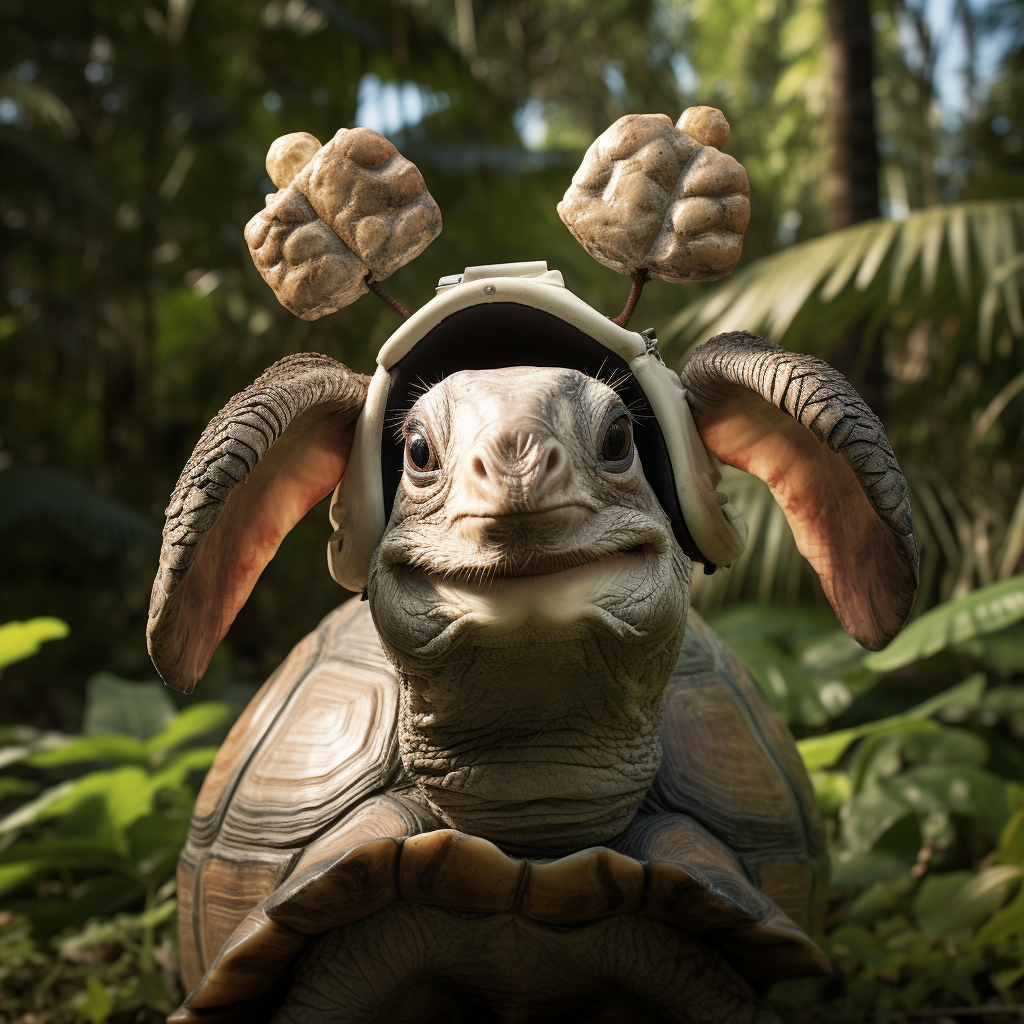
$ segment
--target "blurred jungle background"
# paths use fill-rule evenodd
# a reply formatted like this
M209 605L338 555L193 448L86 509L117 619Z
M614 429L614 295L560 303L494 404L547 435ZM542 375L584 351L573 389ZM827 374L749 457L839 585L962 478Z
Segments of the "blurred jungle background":
M341 126L366 125L385 133L420 168L445 217L442 236L386 285L408 307L427 301L438 278L478 263L544 259L596 308L617 314L630 283L588 258L554 212L587 145L621 114L718 105L732 124L731 151L750 174L752 218L739 270L717 286L648 285L631 326L654 326L670 363L721 329L747 328L838 365L880 413L910 483L923 560L916 619L887 651L868 656L839 631L766 488L733 476L728 487L752 526L749 550L732 569L698 581L693 600L735 646L797 737L828 823L835 869L825 942L838 973L825 981L778 986L769 996L784 1021L1018 1020L1024 1013L1024 316L1024 3L998 0L384 0L368 5L340 0L1 0L0 5L0 624L0 1019L23 1023L158 1021L177 1004L173 867L197 786L232 718L293 645L344 597L325 572L326 508L316 508L284 543L220 648L196 699L179 699L157 684L145 650L145 617L166 500L205 422L281 355L315 349L366 372L398 318L372 295L320 322L299 321L279 306L253 267L241 231L271 189L263 158L275 136L304 129L325 141Z

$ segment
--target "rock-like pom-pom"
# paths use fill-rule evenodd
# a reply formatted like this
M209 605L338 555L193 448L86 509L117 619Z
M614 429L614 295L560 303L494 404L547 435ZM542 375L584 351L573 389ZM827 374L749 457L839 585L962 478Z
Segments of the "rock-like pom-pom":
M686 109L676 123L676 128L686 133L702 145L721 150L730 137L730 127L723 113L719 109L707 106L695 106Z
M742 165L719 150L729 137L729 125L719 109L695 106L684 112L676 126L663 114L632 114L619 119L592 144L558 208L559 216L581 244L600 263L631 277L644 270L659 278L676 283L716 280L730 273L738 261L749 216L749 183Z
M418 255L441 231L441 215L417 168L381 135L367 128L342 129L323 147L310 133L293 133L275 140L267 155L267 170L279 191L267 197L267 206L246 225L245 236L255 265L285 307L302 318L313 320L346 306L367 291L366 278L381 281Z
M321 148L321 142L308 132L297 132L280 137L273 142L268 152L266 160L266 170L277 189L286 189Z

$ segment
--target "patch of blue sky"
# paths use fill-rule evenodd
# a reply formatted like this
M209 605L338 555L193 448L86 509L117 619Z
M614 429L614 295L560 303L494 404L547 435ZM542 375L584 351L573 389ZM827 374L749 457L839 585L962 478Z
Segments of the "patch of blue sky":
M1001 31L976 31L975 36L974 74L976 82L976 96L969 95L969 45L962 21L957 16L958 0L917 0L928 26L935 55L934 88L941 111L948 125L954 128L969 115L973 101L983 98L1002 61L1016 42L1012 33ZM923 59L916 31L905 18L900 25L900 40L909 63L920 67ZM997 0L965 0L976 21L985 18L996 5Z
M383 81L376 74L366 73L359 82L355 125L372 129L386 136L394 135L421 122L427 117L451 106L457 97L448 92L436 92L429 88L413 81Z

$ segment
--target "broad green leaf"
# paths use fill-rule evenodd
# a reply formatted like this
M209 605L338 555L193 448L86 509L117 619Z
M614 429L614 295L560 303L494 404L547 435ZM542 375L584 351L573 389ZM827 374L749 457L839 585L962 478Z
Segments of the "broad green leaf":
M936 723L929 720L902 722L899 728L883 730L863 738L855 750L848 766L848 770L852 791L857 793L898 774L903 768L903 742L918 733L936 733L939 729Z
M231 717L231 710L228 705L220 702L202 702L188 707L179 713L169 725L156 735L149 739L145 746L147 753L151 754L170 750L187 742L223 726Z
M45 790L33 800L23 805L0 820L0 835L12 832L46 818L48 809L75 791L76 782L71 780Z
M138 903L145 895L144 886L138 882L133 882L120 874L100 874L85 880L75 886L72 898L30 896L4 900L4 908L16 914L23 914L31 920L34 934L42 939L70 927L79 928L90 918L108 916Z
M189 817L185 812L174 816L166 811L142 816L127 829L127 837L132 861L146 878L172 868L186 840L189 826Z
M15 744L19 745L31 743L42 735L41 731L31 727L14 725L16 726L0 726L0 747Z
M883 650L865 655L864 664L874 671L889 672L930 657L952 645L996 632L1024 619L1024 574L979 589L962 598L949 601L923 614L911 623Z
M819 809L823 815L827 816L835 813L850 799L852 792L849 777L845 772L815 771L810 773L810 777Z
M0 670L9 665L27 658L37 653L43 642L67 637L69 630L67 624L61 620L53 617L39 617L20 622L10 622L0 625Z
M708 622L732 644L758 640L770 637L784 637L792 643L806 635L833 632L836 624L835 616L826 609L801 606L771 606L746 604L733 607L708 617Z
M829 938L829 950L835 956L851 956L861 963L880 966L886 963L887 955L875 936L865 927L855 924L845 924L837 928Z
M914 904L915 915L922 931L931 934L948 935L974 927L1002 905L1010 891L1020 881L1021 869L1013 866L1000 865L991 867L977 873L965 871L926 876Z
M898 733L905 730L908 723L917 722L912 728L925 730L938 727L933 723L925 725L919 723L944 709L961 706L976 707L981 698L985 683L985 675L975 674L956 686L939 694L902 714L877 721L819 736L805 738L796 744L808 772L828 767L836 762L854 741L870 735Z
M1017 967L1011 967L1001 971L994 972L989 976L993 986L1005 996L1024 976L1024 965Z
M915 841L906 843L905 848L876 847L863 851L843 851L833 854L830 881L831 886L837 890L865 887L880 881L894 881L906 875L914 864L920 844L920 834L912 829Z
M876 921L899 911L909 896L917 886L917 881L908 874L903 874L893 881L877 882L867 887L849 906L844 916L844 921L851 924L870 925Z
M903 761L908 764L965 764L983 767L989 759L989 747L983 738L968 729L945 726L941 726L938 730L912 733L899 739L900 754Z
M45 865L33 862L23 862L11 864L0 864L0 896L16 891L45 871Z
M151 810L154 794L160 788L186 776L189 770L179 771L159 783L139 766L123 766L109 771L96 771L53 787L0 821L0 835L38 822L72 813L80 806L98 798L102 800L116 829L122 830L135 820Z
M39 783L30 780L9 776L0 777L0 801L16 795L25 795L37 792L40 787Z
M981 708L981 721L987 725L993 725L999 721L1006 721L1012 734L1019 738L1024 738L1024 685L1005 685L990 688L986 693Z
M1024 809L1024 784L1016 782L1008 782L1006 788L1006 793L1007 805L1009 814L1014 815L1019 811ZM1021 777L1024 777L1024 773L1021 773Z
M919 799L915 805L909 802L899 787L893 788L887 782L856 794L844 810L842 816L842 836L845 853L863 853L868 851L898 823L910 817L917 811L925 811ZM918 834L913 830L901 852L908 855L912 864L920 845ZM940 803L928 794L917 794L931 803L927 809L941 809Z
M211 746L186 750L158 772L153 775L150 785L154 794L163 788L179 788L193 772L205 771L210 767L219 748Z
M891 791L898 791L900 797L919 812L927 811L935 803L952 813L975 819L993 843L997 842L1007 823L1009 815L1007 806L1005 781L987 770L971 765L926 765L917 765L886 783Z
M956 651L964 653L976 659L987 667L1001 673L1008 673L1024 670L1024 628L1017 626L983 638L978 638L956 646Z
M89 680L87 702L82 731L88 734L102 734L117 733L145 741L157 735L169 726L178 714L164 684L153 682L137 683L123 680L109 673L98 673Z
M769 641L739 643L733 645L735 651L762 691L782 718L788 722L799 721L805 724L818 726L828 722L829 716L818 699L814 682L801 666Z
M93 762L146 763L146 748L143 743L131 736L111 734L107 735L83 735L72 737L62 746L30 754L25 760L26 765L36 768L49 768L73 764Z

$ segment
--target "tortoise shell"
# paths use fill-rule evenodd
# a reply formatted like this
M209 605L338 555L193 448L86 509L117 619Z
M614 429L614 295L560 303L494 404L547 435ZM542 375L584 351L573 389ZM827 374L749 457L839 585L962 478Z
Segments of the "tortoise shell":
M316 936L406 902L462 911L512 914L553 925L579 925L618 915L643 915L696 934L723 951L730 966L753 982L829 971L828 961L808 935L819 930L826 892L827 856L812 789L791 738L731 650L691 611L678 662L665 690L662 766L632 825L612 843L549 861L509 856L487 840L450 830L410 798L397 747L399 681L377 638L367 604L354 598L331 614L297 646L251 702L220 751L200 792L178 876L182 971L190 995L170 1020L174 1023L268 1017L297 957Z

